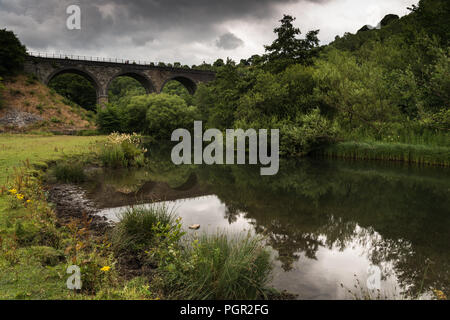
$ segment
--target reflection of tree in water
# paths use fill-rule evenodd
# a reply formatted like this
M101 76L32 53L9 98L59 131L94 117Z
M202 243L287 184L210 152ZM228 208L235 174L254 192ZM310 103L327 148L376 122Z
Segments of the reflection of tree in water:
M224 218L231 224L237 221L237 217L242 213L236 205L231 202L225 204L225 211Z
M277 251L284 270L290 270L301 254L314 260L320 247L342 250L356 243L367 249L367 254L373 264L384 266L392 265L402 287L408 289L411 295L426 291L431 288L437 288L449 295L449 233L450 217L443 214L450 205L448 197L449 184L440 186L442 179L434 180L427 176L402 174L401 170L377 170L351 165L335 168L327 166L315 166L306 162L292 166L284 164L276 177L260 177L258 169L243 166L207 168L199 172L200 180L211 186L212 190L228 207L226 217L231 222L242 212L246 212L246 217L253 220L256 231L267 236L268 244ZM426 277L424 275L428 259L436 262L429 265ZM386 269L387 274L394 271Z
M267 237L267 243L278 252L278 258L282 265L283 270L288 271L292 269L294 262L300 258L299 252L302 252L307 257L311 259L316 259L316 253L319 247L323 245L318 236L313 234L306 233L295 231L289 231L287 226L273 221L271 225L263 232ZM256 231L261 234L261 226L256 226Z

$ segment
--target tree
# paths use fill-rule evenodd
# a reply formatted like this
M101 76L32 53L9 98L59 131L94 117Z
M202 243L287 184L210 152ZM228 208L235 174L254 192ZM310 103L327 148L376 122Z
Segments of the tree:
M197 115L197 109L194 107L188 107L185 101L181 97L174 95L169 95L162 93L160 94L153 94L144 96L132 97L131 104L138 108L139 105L147 108L146 121L147 119L148 127L147 132L153 137L160 140L166 141L170 140L173 130L180 128L188 129L193 127L193 123Z
M12 31L8 31L5 29L0 29L0 75L6 76L7 75L13 75L22 70L26 55L26 47L23 45Z
M213 65L215 67L221 67L225 65L224 61L222 60L224 59L220 59L220 58L216 60Z
M284 15L283 19L280 20L281 26L274 29L274 33L276 33L277 37L271 45L265 46L266 54L265 56L269 66L269 69L275 72L283 71L289 65L298 63L308 65L312 63L312 58L317 55L318 51L317 50L319 43L318 36L319 30L309 31L306 35L305 39L298 39L297 36L301 34L300 29L293 26L295 18L289 15Z
M162 93L165 93L171 95L175 95L179 96L184 99L186 103L188 106L193 105L193 97L186 88L183 84L176 80L171 80L167 82L162 90Z
M143 95L147 94L145 88L135 79L128 76L121 76L114 79L111 83L109 87L108 94L108 98L110 103L121 105L125 102L128 100L123 98L134 96Z

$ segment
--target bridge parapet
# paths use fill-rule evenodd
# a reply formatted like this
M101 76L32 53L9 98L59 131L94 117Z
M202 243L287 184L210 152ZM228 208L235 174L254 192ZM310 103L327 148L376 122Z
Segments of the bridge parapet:
M173 80L178 81L185 86L190 93L194 93L199 83L205 83L215 79L215 72L182 68L166 67L156 66L149 64L128 63L117 59L102 60L99 58L88 59L84 56L69 56L72 57L81 57L78 59L72 59L68 56L54 55L39 56L33 55L28 55L25 64L25 71L32 74L36 75L39 80L47 85L55 76L67 73L71 73L80 75L88 79L94 86L97 93L97 103L104 106L108 100L108 89L111 83L116 77L123 76L129 76L140 82L148 93L156 92L160 93L168 81Z

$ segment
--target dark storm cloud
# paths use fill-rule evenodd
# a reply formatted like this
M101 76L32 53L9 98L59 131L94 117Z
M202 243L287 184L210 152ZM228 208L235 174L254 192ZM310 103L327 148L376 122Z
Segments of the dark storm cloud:
M222 35L219 38L216 42L216 46L223 49L228 50L232 50L237 48L243 45L244 41L236 36L232 33L229 32Z
M269 16L274 5L297 2L294 0L224 0L220 1L202 0L102 0L98 1L84 0L75 1L67 0L0 0L0 24L13 29L17 29L26 44L38 48L45 48L49 46L64 45L78 48L82 45L86 47L118 43L125 44L124 41L129 40L136 44L136 40L145 43L163 36L176 30L180 37L186 40L202 41L218 37L218 26L227 20L242 19L262 19ZM72 4L76 4L80 6L82 14L82 30L78 32L69 31L65 29L66 7ZM121 39L123 35L130 39Z
M303 8L311 8L311 5L320 4L319 15L329 23L331 12L321 11L341 1L335 0L145 0L0 0L0 28L6 28L14 31L29 49L43 51L62 51L68 53L146 59L166 61L174 59L189 63L198 63L204 60L210 61L219 55L234 53L240 55L249 56L273 40L271 31L281 17L286 8L294 8L298 3L302 9L291 12L294 16L306 13ZM66 30L66 8L73 4L81 6L81 30ZM298 24L305 24L307 18L297 20ZM360 0L347 0L360 3L363 5ZM379 0L385 2L395 0ZM372 2L377 0L366 0Z

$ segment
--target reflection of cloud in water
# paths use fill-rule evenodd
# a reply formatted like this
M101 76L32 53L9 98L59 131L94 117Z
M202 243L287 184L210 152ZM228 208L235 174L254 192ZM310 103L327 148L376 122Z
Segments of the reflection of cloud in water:
M297 259L293 261L290 269L285 271L280 260L275 259L275 266L272 284L275 288L298 294L300 299L340 299L351 298L345 289L341 288L341 284L355 292L359 291L361 286L366 287L367 269L372 263L370 259L379 244L384 242L381 236L374 231L362 228L355 224L351 236L344 241L336 240L331 243L326 235L330 230L326 228L315 237L318 247L314 257L308 257L301 250L296 252ZM231 233L248 232L255 233L255 221L246 218L246 213L238 213L233 216L233 221L230 223L227 217L228 213L227 206L215 196L205 196L203 197L164 202L160 203L175 211L182 219L183 226L189 233L200 232L214 232L219 230ZM393 269L393 261L378 261L385 276L381 281L382 291L387 293L388 297L398 293L397 277ZM102 210L99 214L117 222L117 215L130 207L121 207ZM198 231L187 230L188 225L200 224L202 228ZM356 279L360 281L361 285L355 289ZM274 256L278 257L278 252L274 250Z
M239 232L243 230L250 230L253 228L249 219L245 219L244 214L239 214L234 222L230 224L225 218L227 207L215 196L206 196L190 199L183 199L174 201L160 202L156 204L166 205L170 210L174 210L176 214L182 218L183 227L187 227L194 224L200 224L201 226L200 230L206 230L212 232L216 231L217 229L224 230L228 232ZM117 221L117 215L127 210L130 206L125 206L123 207L113 208L101 210L98 214L104 216L113 221ZM142 206L150 206L155 204L146 204Z
M374 241L381 241L381 237L376 233L370 232L356 225L354 234L352 239L343 243L327 245L327 237L323 234L316 238L321 242L314 259L309 258L301 251L296 253L299 257L288 271L283 271L281 262L277 261L273 283L275 287L299 294L299 299L347 299L352 297L346 289L350 289L355 295L359 296L360 290L366 288L367 272L368 267L372 265L370 258L371 247ZM398 297L400 293L396 275L393 271L393 261L384 261L380 265L385 275L381 282L381 295L390 298ZM360 284L355 288L358 279Z

